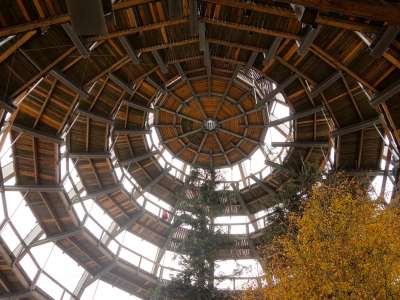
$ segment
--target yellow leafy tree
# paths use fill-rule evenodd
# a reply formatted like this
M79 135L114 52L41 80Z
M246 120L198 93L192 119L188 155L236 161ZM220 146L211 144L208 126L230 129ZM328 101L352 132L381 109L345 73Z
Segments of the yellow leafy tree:
M386 207L380 202L370 200L367 191L359 184L342 176L337 176L334 180L321 183L314 187L311 193L302 216L293 216L291 221L292 225L291 231L287 234L278 238L269 245L264 246L262 263L265 271L265 286L260 289L247 291L241 298L246 300L257 299L400 299L400 208Z

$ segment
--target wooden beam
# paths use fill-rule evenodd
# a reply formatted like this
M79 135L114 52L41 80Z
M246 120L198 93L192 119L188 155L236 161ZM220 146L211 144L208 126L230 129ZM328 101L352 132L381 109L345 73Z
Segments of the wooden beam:
M312 26L308 26L308 29L306 34L300 43L300 47L297 50L298 55L302 56L306 54L319 33L322 27L321 26L317 26L317 28L313 28Z
M308 7L312 7L324 12L341 14L346 16L361 17L371 20L377 20L387 22L391 24L400 24L400 8L399 4L390 3L386 1L384 3L377 1L368 1L348 0L344 1L340 0L279 0L282 2L299 4Z
M154 151L147 153L131 158L120 161L120 164L124 166L129 165L129 164L138 162L143 160L148 159L160 153L158 150L156 151Z
M335 130L331 132L332 137L342 136L343 135L359 131L363 129L371 127L380 123L381 123L381 118L379 117L373 119L361 122L354 124Z
M76 34L72 27L69 23L64 23L66 24L62 24L62 27L70 39L73 43L75 47L79 53L83 58L87 58L90 56L90 52L87 48L83 43L79 36Z
M47 243L56 242L61 240L68 239L68 238L79 234L82 233L83 229L81 226L80 228L73 230L56 234L50 235L48 236L44 239L35 241L29 244L28 247L30 248L42 245Z
M36 30L34 30L26 33L20 38L12 45L3 52L0 55L0 64L6 60L9 57L23 45L28 41L36 34Z
M113 120L106 117L93 112L91 112L81 108L79 108L75 111L79 114L95 121L97 121L105 123L109 125L113 125Z
M7 36L19 33L47 27L54 25L66 23L71 21L70 15L66 14L58 15L49 17L44 19L40 19L29 22L16 25L10 26L0 29L0 37ZM113 10L120 10L129 8L135 6L152 2L156 0L127 0L129 1L118 2L113 4ZM137 28L133 28L133 30L137 30Z
M167 74L169 72L168 69L167 65L164 62L157 50L153 50L155 51L152 51L152 54L157 63L160 68L160 69L163 74Z
M171 168L171 166L169 166L163 170L158 176L154 178L142 188L142 190L141 194L142 194L149 191L152 187L160 181L164 176L168 174L168 173Z
M384 90L375 94L370 103L372 106L376 106L384 103L395 95L399 93L400 91L400 80L397 80L396 82L388 87Z
M252 10L261 13L279 16L295 19L297 17L291 9L267 4L268 5L264 5L252 2L245 2L233 0L204 0L207 2L234 8Z
M300 118L306 117L311 115L317 113L324 111L324 107L323 106L319 106L305 111L299 112L298 112L287 117L271 121L267 124L266 123L265 127L272 127L289 121L296 120Z
M275 57L280 44L282 40L282 38L280 37L276 37L267 52L264 60L263 63L265 65L271 62Z
M258 55L258 52L252 52L249 58L247 63L244 68L244 73L246 73L254 64Z
M206 37L206 27L205 22L199 22L199 47L200 51L205 51L206 49L206 42L207 44Z
M62 192L63 190L63 186L59 185L39 185L41 184L35 185L23 185L17 184L19 185L7 186L6 185L0 188L1 191L9 191L30 192L36 192L51 193L55 193Z
M0 100L0 107L7 111L8 112L12 113L16 111L16 107L14 105L3 100Z
M153 113L154 113L154 109L137 104L134 103L127 100L124 100L123 103L124 104L132 108L146 112Z
M239 202L240 205L246 213L249 219L253 225L256 231L259 229L258 226L256 219L254 215L250 213L250 211L237 185L238 184L231 183L231 185L233 189L237 195Z
M312 90L310 94L311 98L315 98L316 97L325 90L329 87L335 82L342 77L341 71L336 71Z
M110 158L110 153L108 152L69 152L69 153L65 155L73 159L105 159Z
M162 143L165 144L172 142L176 140L181 139L183 138L197 133L203 131L203 129L201 126L200 128L186 132L182 134L178 135L168 139L162 140Z
M13 123L12 126L12 130L23 134L27 134L40 139L43 139L50 142L58 144L63 144L64 140L58 136L48 133L34 129L28 127L17 123Z
M123 186L120 184L115 184L112 186L101 189L97 189L95 192L91 193L88 193L86 196L80 197L82 200L93 199L97 199L97 198L123 190Z
M172 110L167 109L162 107L157 107L154 109L161 111L169 113L177 116L178 117L186 119L196 123L203 124L203 122L202 121L191 117L183 114L182 113L178 113Z
M378 58L382 56L386 50L390 47L391 43L395 41L397 36L400 31L400 26L388 26L381 36L380 35L370 47L371 51L371 55L376 58Z
M114 74L113 73L109 73L108 75L109 79L119 86L121 88L130 95L132 96L136 93L135 92L132 88L130 88L128 84L124 82L124 81Z
M113 133L116 135L144 135L152 133L150 129L136 129L114 128L114 129Z
M320 148L325 148L329 147L329 142L327 141L297 141L293 142L272 142L271 145L273 147L286 147L305 148L317 147Z
M149 24L140 26L134 28L130 28L116 31L112 32L105 36L98 37L92 40L104 40L114 38L121 36L129 35L146 32L148 31L157 30L165 27L178 25L183 24L185 24L189 22L188 18L183 18L181 19L171 20L154 23Z
M280 31L269 29L263 27L248 25L242 23L230 22L222 20L210 18L203 18L206 23L218 26L229 28L236 30L251 32L252 32L269 36L280 37L293 40L300 40L301 36L295 33Z
M250 176L253 180L259 184L262 189L269 194L274 195L276 195L276 192L271 187L261 180L256 176L253 174L250 175Z
M340 170L344 172L344 174L351 176L364 176L369 177L382 176L386 175L385 172L385 170L365 170L359 169L361 170ZM393 170L389 172L389 175L393 175Z
M14 35L20 33L51 26L52 25L61 24L70 21L70 17L67 14L63 15L52 16L45 19L33 20L35 21L20 24L6 27L0 29L0 37Z
M272 101L277 94L280 93L291 84L298 78L296 74L292 74L291 76L286 78L285 81L280 84L272 91L261 100L259 104L256 105L258 106L262 106L271 101Z
M189 12L190 28L191 34L192 36L197 35L199 30L198 25L199 27L198 12L198 0L189 0Z
M85 99L89 98L89 95L80 87L75 83L60 72L53 69L48 73L52 76L68 87L76 93L82 98Z
M132 47L127 38L123 36L122 36L118 38L119 40L126 52L129 57L134 64L138 64L140 63L139 58Z

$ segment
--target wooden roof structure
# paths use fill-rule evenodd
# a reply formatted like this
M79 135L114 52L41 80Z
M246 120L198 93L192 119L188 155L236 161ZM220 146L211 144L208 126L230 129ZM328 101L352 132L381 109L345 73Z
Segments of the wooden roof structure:
M148 115L154 114L154 125L163 145L184 162L219 167L229 166L246 158L257 149L270 123L247 86L237 80L238 74L253 70L277 85L261 102L261 106L281 91L291 108L291 116L280 122L293 121L293 140L271 146L291 148L283 166L295 165L300 159L323 166L331 159L333 170L347 170L350 174L371 176L384 175L386 183L391 161L398 158L400 139L400 5L394 1L379 2L371 0L356 1L272 0L247 1L231 0L120 0L112 4L113 16L106 35L81 38L74 31L66 1L48 0L6 1L0 2L0 106L2 131L11 134L16 185L7 187L2 174L0 191L22 191L41 229L29 243L40 243L41 234L46 234L46 241L53 241L87 271L73 297L79 298L86 286L99 278L145 299L158 283L157 272L147 272L121 260L86 229L71 206L82 197L71 197L64 188L60 162L64 156L72 159L82 184L77 193L85 191L119 226L103 243L109 243L113 235L125 229L160 247L156 266L167 249L174 250L174 240L184 238L184 231L171 232L170 223L147 211L135 200L148 191L174 207L176 203L175 191L182 183L158 162L159 149L152 149L145 136L150 134ZM46 299L50 297L33 284L17 263L18 258L0 239L0 298L13 296L23 299ZM277 168L266 178L252 177L254 183L241 189L235 214L247 214L253 222L255 213L272 205L269 198L288 177L285 168ZM235 249L221 249L221 258L242 258L255 257L261 229L250 234L236 236ZM131 194L127 192L115 172L116 165L122 165L140 188ZM385 156L386 166L380 167L385 145L389 148ZM393 176L395 188L400 188L396 169Z

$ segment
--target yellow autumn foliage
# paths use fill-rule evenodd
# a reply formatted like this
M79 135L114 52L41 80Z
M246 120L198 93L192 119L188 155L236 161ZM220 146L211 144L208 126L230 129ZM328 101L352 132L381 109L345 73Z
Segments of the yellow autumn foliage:
M400 209L391 207L385 208L377 202L369 200L367 191L360 185L347 179L339 178L335 184L329 183L323 183L313 188L302 217L293 217L291 232L277 239L270 245L264 246L262 263L265 271L265 287L261 289L248 291L240 298L245 300L258 299L400 299Z

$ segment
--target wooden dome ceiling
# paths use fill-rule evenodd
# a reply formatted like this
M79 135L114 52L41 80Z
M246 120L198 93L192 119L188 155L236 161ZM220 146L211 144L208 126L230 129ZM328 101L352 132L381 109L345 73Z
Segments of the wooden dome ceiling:
M154 125L160 135L160 142L168 147L175 157L179 158L189 164L194 165L219 167L230 166L249 157L252 152L262 143L265 132L266 118L262 107L258 106L252 95L250 87L240 86L233 81L228 83L229 91L227 87L227 79L213 79L209 81L205 78L188 81L174 90L174 94L166 97L156 104L156 115ZM207 86L210 81L211 87Z
M162 165L159 160L160 152L148 143L150 114L154 115L154 125L163 144L176 156L188 163L210 164L220 167L236 163L256 150L269 125L293 121L293 135L289 141L271 144L276 148L286 147L290 150L284 162L265 178L260 174L243 174L240 198L221 214L245 214L254 221L254 213L272 206L271 197L282 183L290 179L285 169L304 161L324 166L329 160L332 169L370 176L382 175L398 186L398 172L393 176L390 167L398 156L400 141L400 43L397 37L400 20L400 6L393 1L326 1L296 0L292 1L186 0L135 0L117 1L112 5L113 15L106 35L81 38L74 33L65 1L47 0L1 1L0 6L0 101L2 132L11 134L14 172L10 175L4 168L1 191L21 191L38 222L41 235L28 238L33 243L45 234L45 242L54 242L87 271L74 297L78 298L90 281L99 278L146 299L157 284L157 272L163 253L173 247L170 223L145 210L137 200L148 192L162 199L172 207L176 205L175 191L181 184L179 177L171 174L172 165ZM106 247L121 230L127 230L151 242L160 249L152 273L122 262ZM250 68L276 84L276 89L259 100L264 104L281 92L291 108L291 115L286 119L270 120L258 108L253 95L246 94L248 86L238 83L237 74ZM23 295L37 299L46 298L23 272L14 253L1 242L0 295ZM90 198L105 211L116 225L101 242L85 228L72 206ZM262 235L258 231L237 241L237 248L220 251L223 258L247 258L255 256L254 246ZM70 158L80 180L72 192L64 187L71 174L61 175L63 157ZM120 165L137 186L131 194L127 192L117 171ZM15 185L5 184L10 176L15 176ZM389 162L382 167L381 158ZM176 236L185 237L181 231Z

